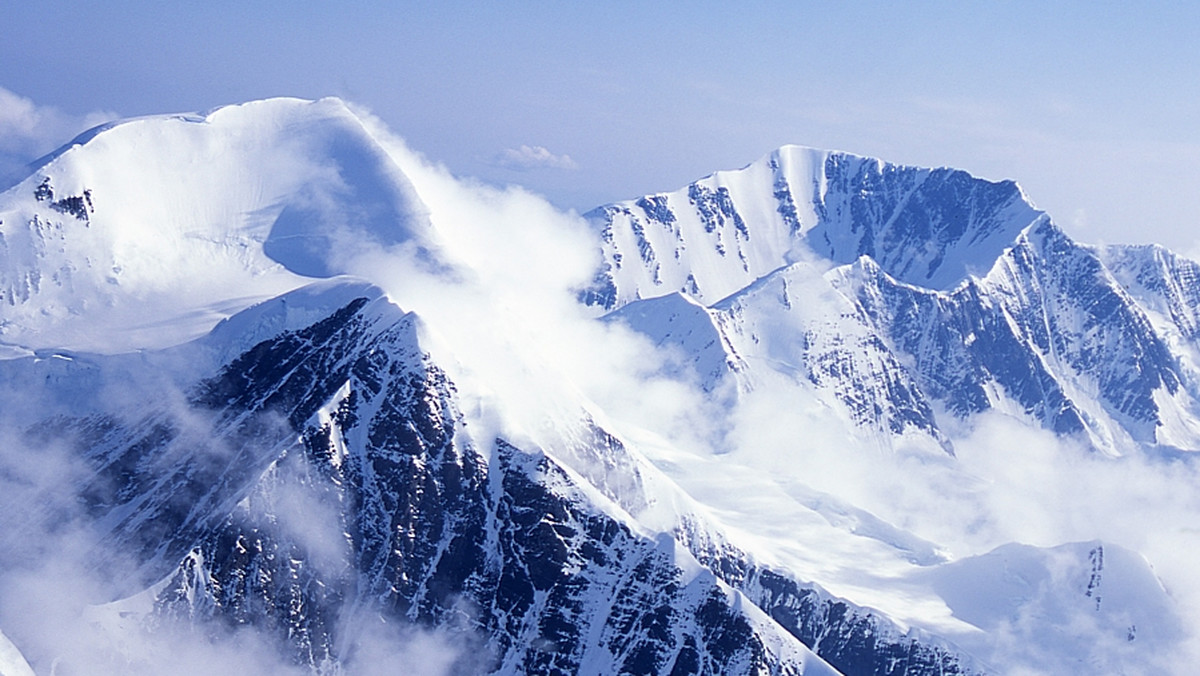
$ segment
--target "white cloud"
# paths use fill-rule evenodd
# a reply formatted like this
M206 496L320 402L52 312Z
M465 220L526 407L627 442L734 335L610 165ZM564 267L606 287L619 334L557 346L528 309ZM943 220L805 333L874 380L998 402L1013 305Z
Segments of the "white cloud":
M472 421L473 437L486 443L499 433L517 444L530 439L544 447L556 447L554 434L575 429L581 414L580 404L613 419L630 419L668 434L675 440L703 437L713 419L703 391L663 376L662 365L669 356L623 326L593 320L597 311L579 306L576 292L591 282L601 262L599 234L577 215L560 211L543 199L520 188L502 189L460 179L416 154L365 111L357 112L411 181L429 212L436 239L427 246L446 265L435 270L397 249L359 258L346 268L381 285L401 308L416 312L436 334L438 344L428 346L442 365L456 364L453 376L462 393L487 392L487 402L464 402L467 414L503 412L499 420Z
M578 164L567 154L556 155L543 146L536 146L522 145L518 148L511 148L503 150L493 158L492 163L498 166L519 171L526 171L538 169L558 169L573 170L578 168Z
M52 106L43 106L0 86L0 180L16 172L26 164L51 151L84 130L117 118L117 114L110 111L95 111L82 115L72 115Z

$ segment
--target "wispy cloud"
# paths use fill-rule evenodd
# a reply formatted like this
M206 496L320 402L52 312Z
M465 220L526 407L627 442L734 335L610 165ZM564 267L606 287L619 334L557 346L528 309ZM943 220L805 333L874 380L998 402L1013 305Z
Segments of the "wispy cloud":
M11 175L23 166L71 139L75 135L91 127L116 119L118 115L110 111L95 111L82 115L75 115L62 111L55 107L40 105L0 86L0 180Z
M521 145L520 147L505 149L492 158L492 164L502 167L519 171L526 171L538 169L558 169L573 170L578 168L578 164L567 154L557 155L542 146Z

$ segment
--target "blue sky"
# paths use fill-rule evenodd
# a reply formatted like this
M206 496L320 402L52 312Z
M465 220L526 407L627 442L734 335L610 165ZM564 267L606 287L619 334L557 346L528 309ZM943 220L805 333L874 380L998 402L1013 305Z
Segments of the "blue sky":
M461 175L526 186L562 206L583 210L604 202L677 188L714 170L740 167L784 143L836 148L907 164L960 167L987 178L1016 178L1037 204L1084 242L1160 242L1192 254L1200 248L1200 4L1091 2L749 3L395 2L318 3L240 2L169 3L117 0L109 2L6 3L0 14L0 158L45 152L88 123L107 117L187 111L269 96L340 96L370 108L414 147Z

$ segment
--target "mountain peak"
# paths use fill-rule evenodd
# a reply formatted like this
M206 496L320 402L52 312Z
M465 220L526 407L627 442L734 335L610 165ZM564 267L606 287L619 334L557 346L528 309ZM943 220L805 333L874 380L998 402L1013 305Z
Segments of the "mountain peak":
M608 267L600 281L616 291L597 295L611 308L636 299L680 291L708 304L726 296L767 273L798 259L819 258L834 264L850 264L863 255L871 256L889 275L912 285L947 291L972 274L985 272L1022 230L1041 216L1014 181L991 182L951 168L931 169L890 164L878 159L796 146L784 146L740 170L715 173L676 192L653 195L605 206L588 214L603 236Z
M192 318L196 326L180 326L181 336L194 336L231 311L306 283L307 279L345 274L347 261L360 252L425 239L429 226L426 210L410 181L344 102L329 97L321 100L273 99L223 107L204 113L136 118L96 127L42 160L32 174L0 195L0 298L11 307L0 330L0 341L21 344L49 340L61 346L107 351L148 347L126 330L124 340L103 346L91 343L97 325L138 326L146 316Z

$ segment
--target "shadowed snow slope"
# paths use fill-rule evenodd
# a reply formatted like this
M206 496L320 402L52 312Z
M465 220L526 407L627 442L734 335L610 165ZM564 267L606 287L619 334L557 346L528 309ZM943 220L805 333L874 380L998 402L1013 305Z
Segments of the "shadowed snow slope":
M980 656L999 664L1018 658L1010 667L1045 673L1122 673L1121 665L1142 662L1147 672L1157 669L1169 671L1170 666L1155 663L1156 653L1178 639L1181 629L1171 609L1172 602L1144 558L1129 550L1100 542L1066 544L1045 550L1011 543L986 554L958 561L931 572L934 586L957 617L1003 640L991 646L978 635L959 638L960 643L975 649Z

